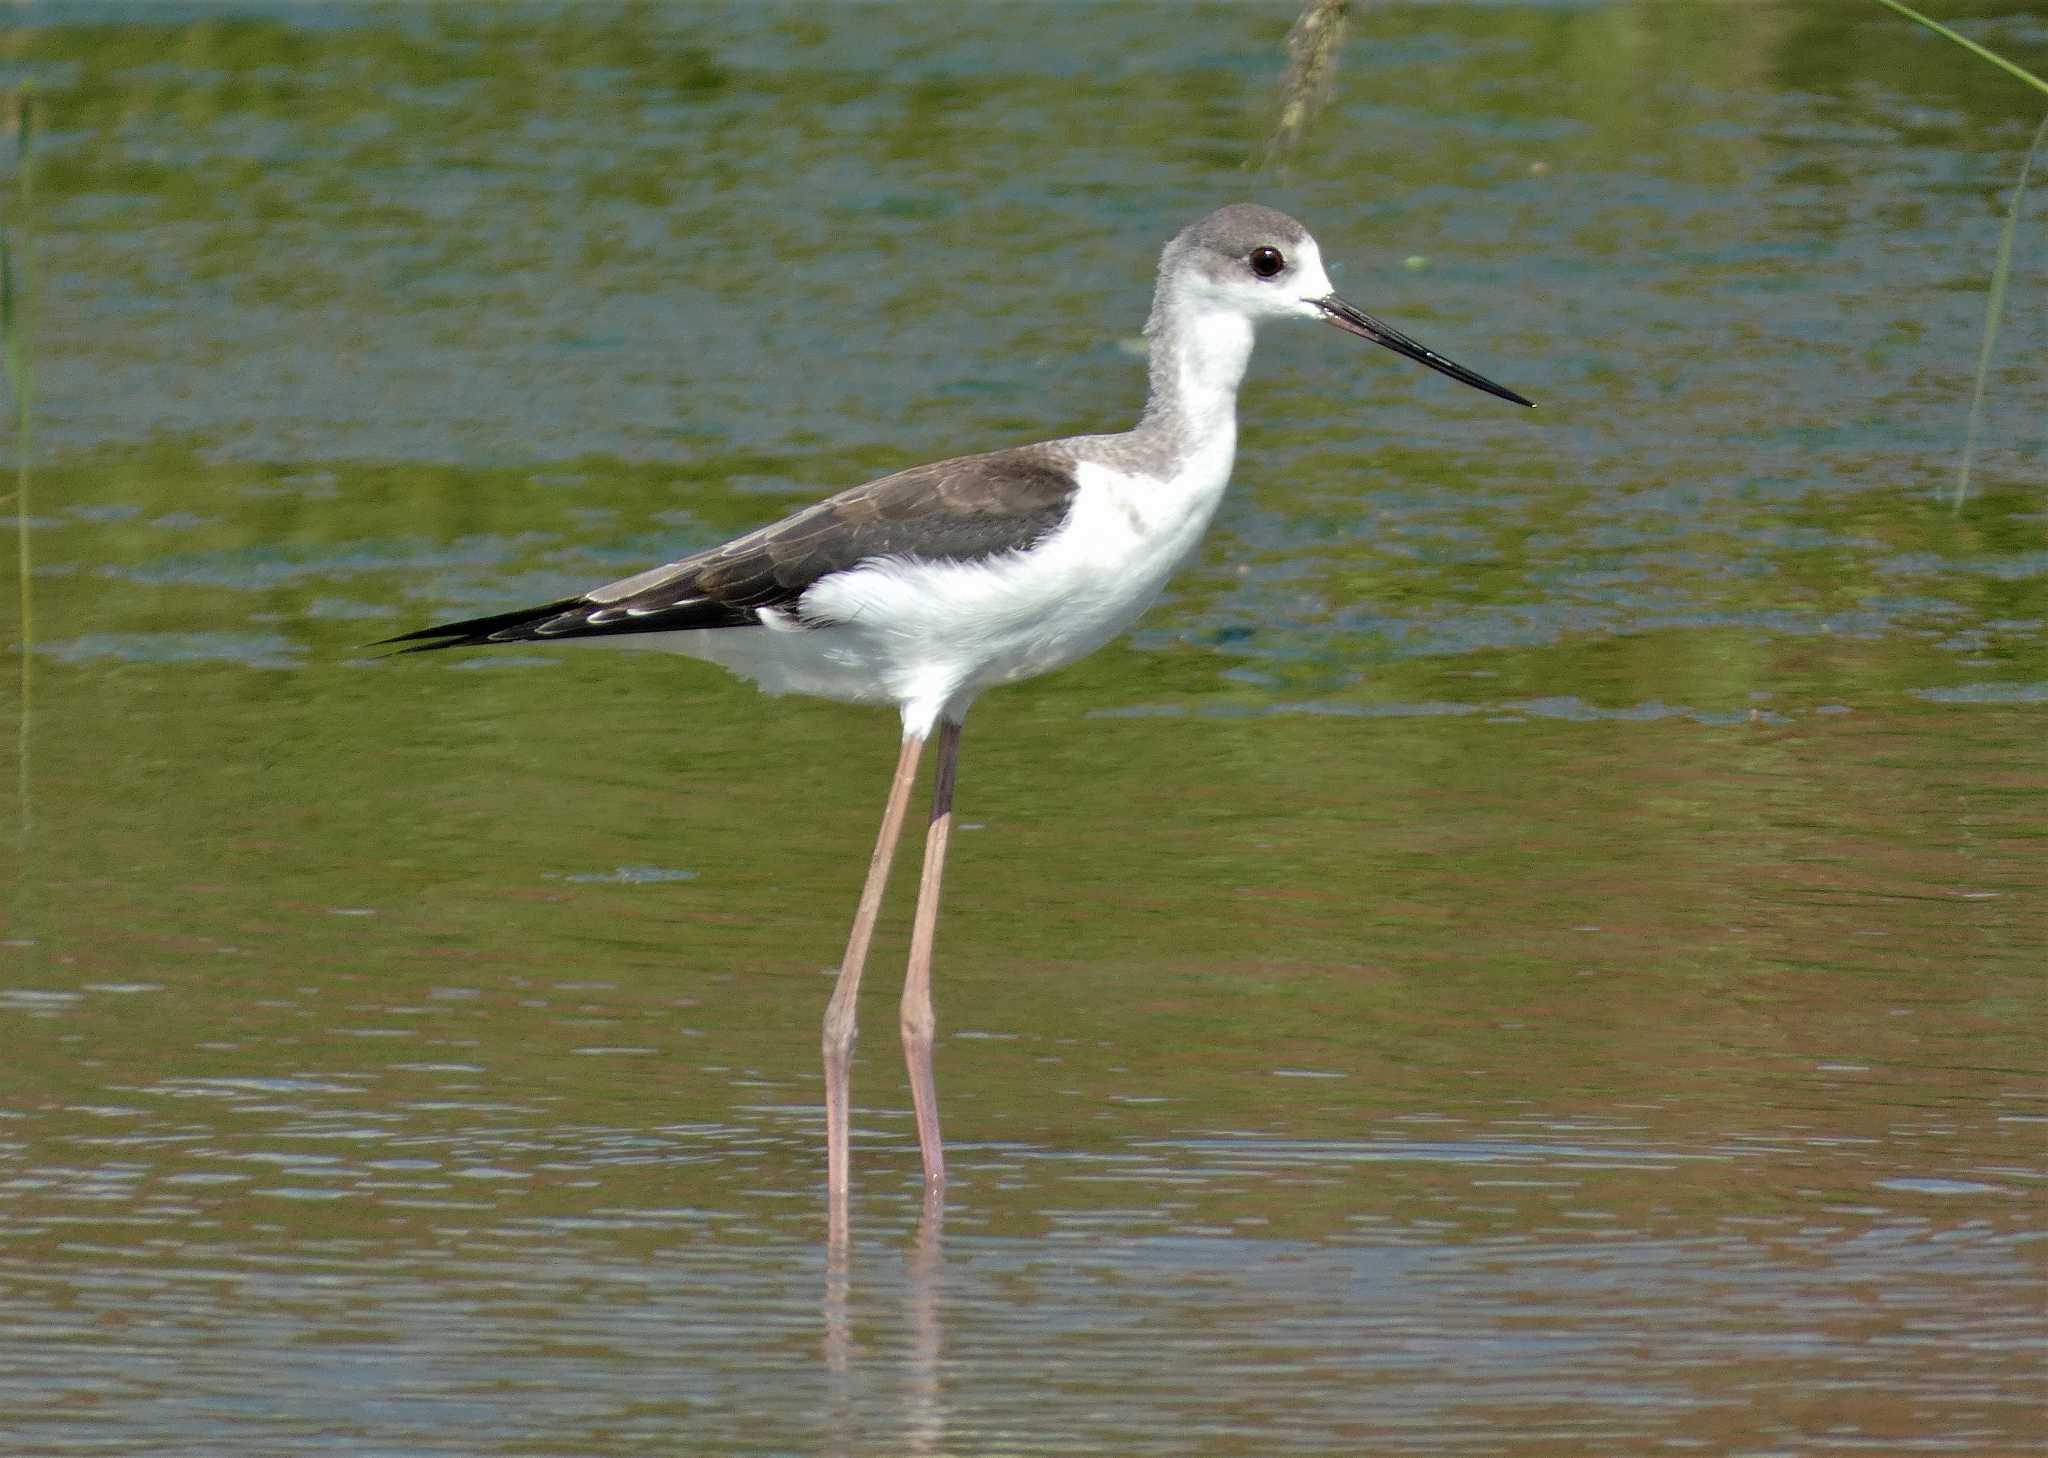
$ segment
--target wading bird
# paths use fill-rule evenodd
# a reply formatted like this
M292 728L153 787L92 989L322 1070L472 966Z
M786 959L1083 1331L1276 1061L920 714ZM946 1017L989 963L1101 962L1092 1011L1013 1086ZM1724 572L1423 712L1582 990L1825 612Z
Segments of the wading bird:
M850 489L725 544L567 599L401 635L415 650L590 639L666 650L720 664L772 693L799 692L843 701L896 705L904 736L882 823L823 1027L829 1194L840 1212L849 1181L849 1066L856 1035L856 995L922 750L936 732L938 764L900 1018L928 1195L944 1184L944 1163L932 1068L931 966L964 714L982 690L1070 665L1131 626L1197 546L1230 481L1236 442L1236 397L1260 323L1285 320L1322 321L1511 403L1531 401L1433 352L1336 296L1314 239L1291 217L1259 205L1231 204L1184 229L1164 247L1148 324L1150 392L1141 420L1128 432L1070 437L921 465Z

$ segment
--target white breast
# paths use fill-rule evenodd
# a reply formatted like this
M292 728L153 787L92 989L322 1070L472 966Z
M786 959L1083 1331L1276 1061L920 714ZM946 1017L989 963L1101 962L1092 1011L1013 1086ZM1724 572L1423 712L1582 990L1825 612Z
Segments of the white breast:
M1166 479L1083 461L1076 469L1076 492L1067 521L1031 549L964 564L889 557L824 578L801 599L801 616L763 610L763 626L583 639L596 644L681 653L718 663L773 693L795 692L846 701L899 704L907 733L928 734L943 712L957 717L982 689L1064 667L1100 647L1129 627L1158 597L1172 572L1196 550L1226 488L1234 454L1234 424L1226 421Z
M1172 571L1195 550L1227 486L1234 441L1218 439L1166 481L1087 463L1078 466L1076 496L1067 522L1030 550L968 564L889 559L830 577L805 594L803 615L832 626L793 629L815 652L836 657L885 691L858 695L902 703L907 729L927 728L949 707L958 712L982 688L1043 673L1076 661L1128 628L1159 595Z

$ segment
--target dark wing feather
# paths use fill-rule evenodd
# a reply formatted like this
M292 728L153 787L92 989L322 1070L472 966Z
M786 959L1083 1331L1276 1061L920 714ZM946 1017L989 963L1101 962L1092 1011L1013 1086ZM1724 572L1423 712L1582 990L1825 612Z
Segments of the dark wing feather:
M592 590L581 597L411 632L385 641L417 644L405 652L509 642L756 625L762 609L792 610L808 589L827 576L879 557L970 562L1029 547L1066 520L1075 487L1072 460L1051 446L1028 446L920 466L844 491L771 525L704 552Z

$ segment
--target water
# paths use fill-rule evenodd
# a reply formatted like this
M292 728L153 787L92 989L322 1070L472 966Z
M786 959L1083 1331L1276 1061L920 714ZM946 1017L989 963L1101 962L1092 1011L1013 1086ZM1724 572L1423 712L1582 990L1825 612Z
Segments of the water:
M1812 3L1370 8L1310 151L1284 179L1239 171L1273 80L1287 6L19 9L0 66L41 98L32 235L31 706L9 668L16 760L0 1002L0 1450L12 1453L2016 1453L2042 1450L2043 806L2048 678L2041 197L2027 203L1971 492L1951 505L1991 256L2032 117L2022 91L1887 15ZM914 855L893 892L856 1072L854 1238L843 1270L825 1252L817 1028L894 750L886 715L760 697L707 668L573 652L380 661L362 643L451 615L538 600L678 554L897 464L1130 419L1152 252L1182 221L1244 194L1307 218L1358 303L1541 403L1521 413L1325 330L1271 331L1246 389L1239 481L1202 555L1135 635L1065 674L989 696L970 722L937 983L952 1189L928 1215L891 1024ZM2023 7L1969 25L2021 59L2040 56L2048 18Z

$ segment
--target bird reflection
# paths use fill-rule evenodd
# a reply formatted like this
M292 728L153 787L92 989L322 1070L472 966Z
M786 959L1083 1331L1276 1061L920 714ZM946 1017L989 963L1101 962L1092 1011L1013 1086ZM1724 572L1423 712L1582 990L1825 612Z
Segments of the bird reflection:
M911 1458L930 1458L944 1450L945 1422L940 1376L944 1347L940 1292L944 1266L942 1242L944 1218L943 1189L926 1188L919 1222L906 1259L904 1297L909 1343L901 1382L886 1385L903 1394L900 1450ZM831 1384L831 1429L843 1439L856 1431L856 1395L860 1386L854 1366L850 1316L852 1261L850 1225L843 1193L830 1200L823 1300L823 1352Z
M907 1388L906 1441L908 1452L921 1458L939 1452L944 1438L944 1412L941 1402L939 1377L944 1335L939 1304L939 1287L943 1266L942 1239L944 1212L944 1187L926 1186L919 1226L908 1260L906 1297L911 1337Z

